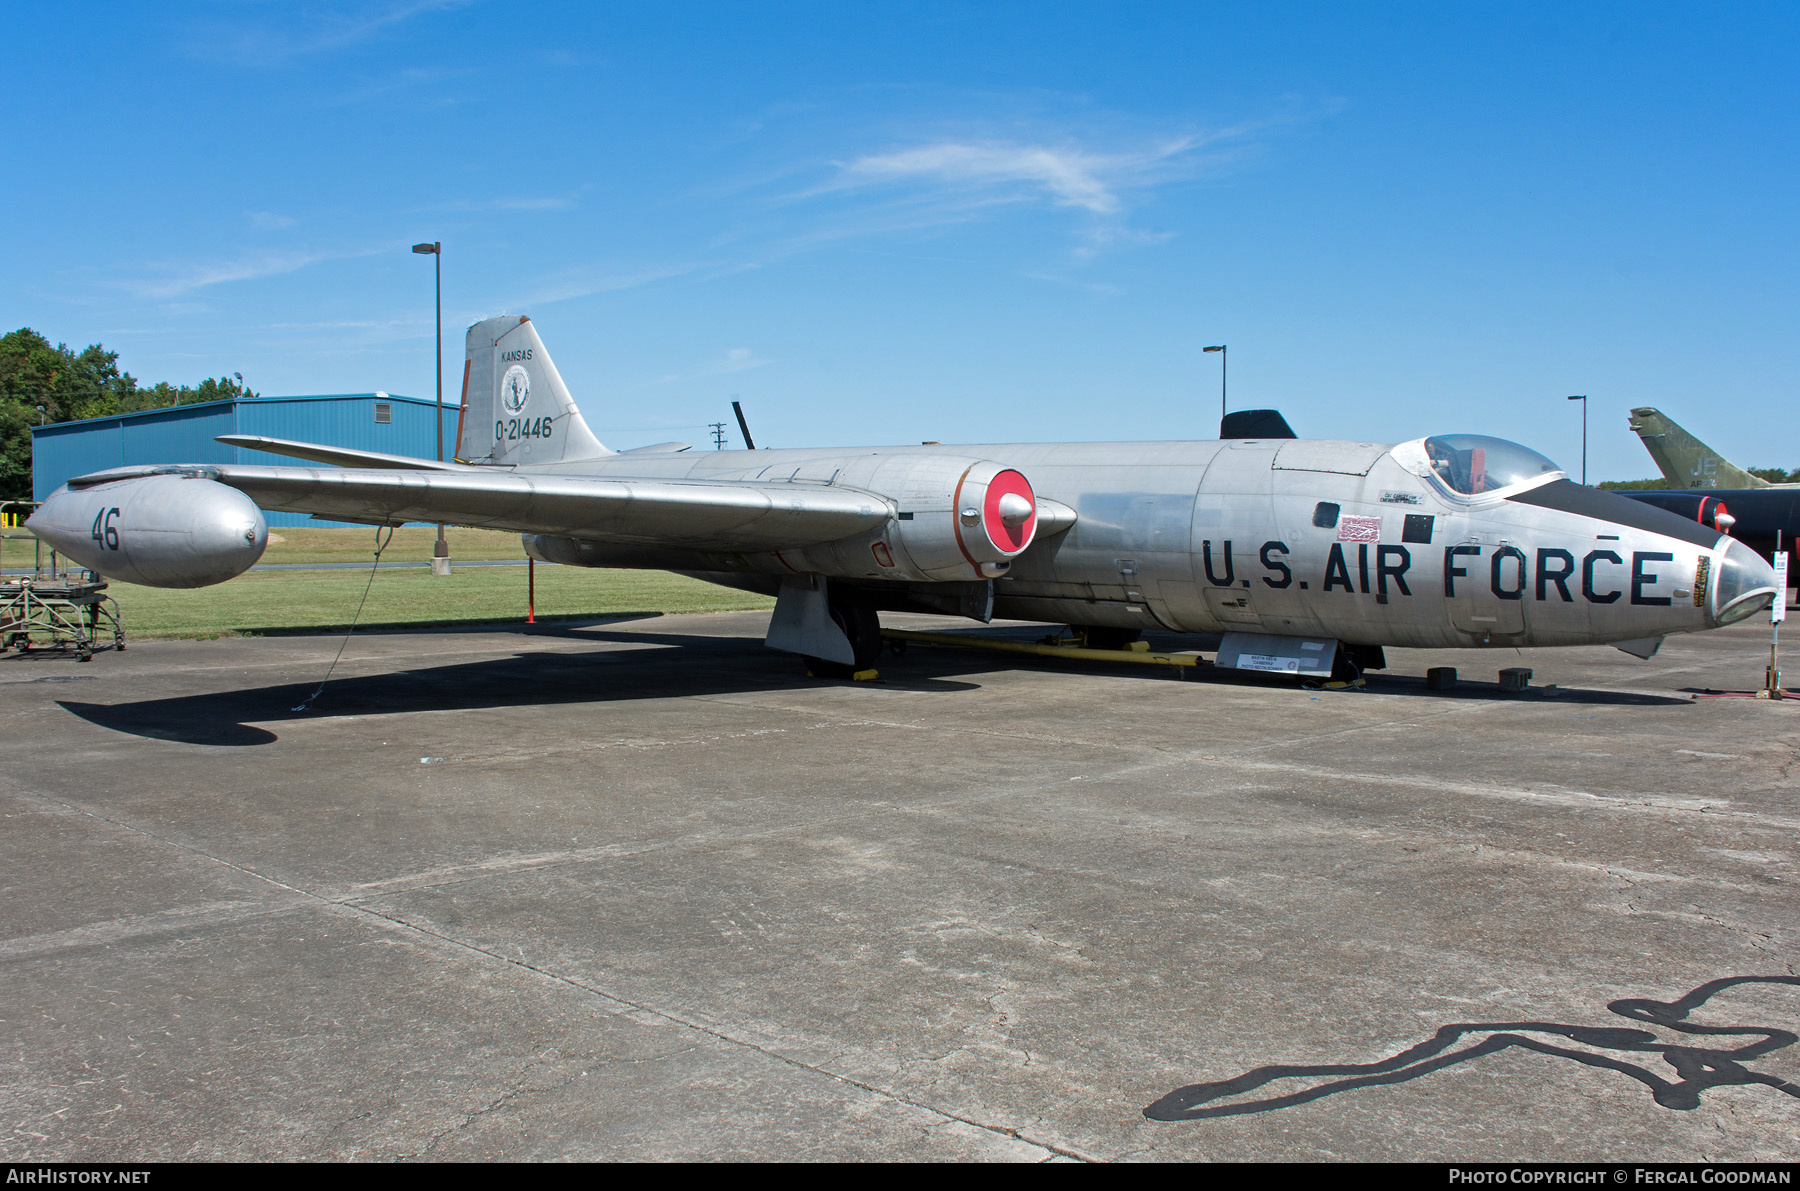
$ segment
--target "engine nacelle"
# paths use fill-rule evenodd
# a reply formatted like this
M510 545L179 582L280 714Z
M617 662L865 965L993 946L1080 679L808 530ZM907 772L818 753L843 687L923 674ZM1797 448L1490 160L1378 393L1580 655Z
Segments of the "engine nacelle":
M1040 509L1026 476L998 463L965 456L905 454L813 458L785 475L793 484L833 484L862 491L891 504L895 513L879 527L832 542L777 551L734 552L623 544L524 534L526 553L542 561L586 567L623 567L773 575L818 574L836 578L906 582L968 581L1000 577L1035 540Z
M943 455L864 455L838 468L837 482L886 497L896 505L896 516L880 529L832 543L774 555L753 556L753 570L814 572L834 576L883 580L945 581L993 578L1005 574L1013 560L1033 543L1037 526L1037 501L1028 479L1020 472L993 461ZM822 460L811 463L796 479L806 480L805 471L838 466L837 461Z
M243 493L207 478L171 474L122 479L73 489L61 487L25 523L38 538L78 564L109 578L155 587L192 588L220 583L244 572L261 558L267 543L267 525L261 510Z
M1036 531L1036 497L1024 474L991 461L979 461L961 470L951 485L949 473L924 479L932 490L928 499L916 502L909 519L906 501L889 537L891 544L924 578L992 578L1005 573L1012 559L1029 547Z

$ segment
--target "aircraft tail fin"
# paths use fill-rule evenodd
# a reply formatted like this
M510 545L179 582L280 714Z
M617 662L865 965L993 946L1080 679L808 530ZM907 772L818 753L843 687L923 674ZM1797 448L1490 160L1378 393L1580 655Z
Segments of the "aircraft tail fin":
M487 319L470 327L467 333L463 399L458 428L456 460L467 463L529 465L597 458L612 454L589 430L528 316L510 315Z
M1711 488L1732 489L1767 487L1770 482L1752 475L1724 459L1654 407L1640 407L1630 411L1629 427L1637 433L1661 471L1665 481L1671 488Z

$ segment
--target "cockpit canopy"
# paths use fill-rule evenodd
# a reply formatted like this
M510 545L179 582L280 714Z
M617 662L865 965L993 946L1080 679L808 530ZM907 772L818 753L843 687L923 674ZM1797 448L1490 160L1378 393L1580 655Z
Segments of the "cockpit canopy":
M1423 444L1433 470L1449 488L1464 495L1477 495L1511 487L1562 470L1550 459L1517 443L1488 436L1464 434L1427 437Z

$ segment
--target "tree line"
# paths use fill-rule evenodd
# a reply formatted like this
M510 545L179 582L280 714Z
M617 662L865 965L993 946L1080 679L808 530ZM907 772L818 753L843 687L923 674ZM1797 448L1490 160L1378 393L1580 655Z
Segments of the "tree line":
M232 398L258 396L243 385L241 376L204 379L192 387L161 382L148 386L118 367L118 353L93 343L78 353L62 343L54 344L29 327L0 336L0 500L30 499L32 491L30 427L42 424L85 419Z
M1659 477L1650 479L1626 481L1605 481L1597 486L1603 489L1617 491L1642 490L1664 490L1671 487L1665 479ZM1774 484L1800 483L1800 467L1791 471L1777 467L1773 468L1750 468L1744 469L1750 474Z

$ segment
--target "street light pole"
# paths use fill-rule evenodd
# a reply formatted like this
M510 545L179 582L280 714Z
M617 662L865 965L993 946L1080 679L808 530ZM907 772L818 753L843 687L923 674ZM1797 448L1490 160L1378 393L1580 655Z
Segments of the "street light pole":
M1226 415L1226 387L1228 354L1227 345L1206 346L1203 351L1207 353L1216 352L1221 353L1221 435L1223 432L1223 422Z
M436 315L436 456L439 463L444 460L443 440L442 327L441 304L441 241L427 244L415 244L411 250L416 254L428 254L434 256L434 304ZM437 536L434 546L432 571L434 575L448 575L450 571L449 551L444 524L438 523Z
M1570 395L1567 400L1582 402L1582 447L1581 466L1582 484L1586 486L1587 422L1587 416L1588 408L1586 395Z

